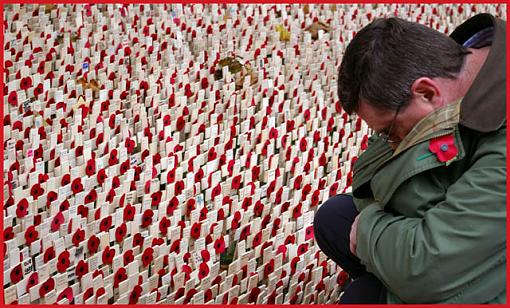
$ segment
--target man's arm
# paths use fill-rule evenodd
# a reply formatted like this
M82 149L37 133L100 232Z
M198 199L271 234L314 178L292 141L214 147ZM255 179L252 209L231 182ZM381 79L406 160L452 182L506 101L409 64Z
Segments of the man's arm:
M406 302L439 302L459 293L464 287L486 271L496 262L497 257L505 254L506 240L506 127L497 133L480 141L479 148L473 157L472 165L457 182L448 188L445 199L426 212L423 218L409 218L386 213L376 202L360 212L357 232L356 254L366 266L388 286L390 290Z

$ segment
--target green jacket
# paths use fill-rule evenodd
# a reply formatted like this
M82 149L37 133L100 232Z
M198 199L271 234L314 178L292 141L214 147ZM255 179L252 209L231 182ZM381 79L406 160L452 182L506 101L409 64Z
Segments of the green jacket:
M356 253L362 263L384 283L388 290L387 303L506 303L506 106L505 23L487 14L480 14L468 20L453 32L451 37L461 44L478 31L490 26L495 26L494 39L487 60L467 94L460 103L456 122L437 130L421 131L421 137L404 150L396 153L384 142L373 136L367 149L354 165L353 194L356 206L361 211L358 224ZM427 156L430 140L443 135L453 135L458 155L448 164L440 161L436 155Z

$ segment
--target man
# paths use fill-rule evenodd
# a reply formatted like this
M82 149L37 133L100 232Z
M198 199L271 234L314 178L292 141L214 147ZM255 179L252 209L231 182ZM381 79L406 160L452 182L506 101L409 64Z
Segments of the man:
M378 19L360 31L346 49L339 72L338 95L344 110L349 113L355 113L364 120L375 133L370 139L369 146L353 167L352 195L336 195L320 207L314 221L316 239L323 252L347 271L353 280L347 287L341 299L341 303L505 303L506 298L506 107L505 22L487 14L480 14L466 21L448 37L425 26L395 18Z

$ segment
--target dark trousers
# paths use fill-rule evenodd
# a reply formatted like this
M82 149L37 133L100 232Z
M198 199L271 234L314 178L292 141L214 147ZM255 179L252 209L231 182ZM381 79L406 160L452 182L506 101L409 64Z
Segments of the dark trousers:
M346 288L340 300L340 303L351 304L357 303L362 304L369 304L386 303L386 289L376 276L366 271L365 266L361 264L359 259L350 252L349 243L349 237L352 224L358 213L351 196L347 195L338 195L326 201L319 209L314 218L314 236L321 250L344 270L346 271L353 280Z

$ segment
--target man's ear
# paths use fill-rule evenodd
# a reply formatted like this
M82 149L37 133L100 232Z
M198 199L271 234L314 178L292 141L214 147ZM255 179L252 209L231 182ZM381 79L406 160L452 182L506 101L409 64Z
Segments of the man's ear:
M435 108L433 109L440 107L444 105L444 98L442 94L439 86L436 81L432 80L431 78L425 77L421 77L414 81L411 87L411 93L414 98L419 98L423 102L430 104Z

